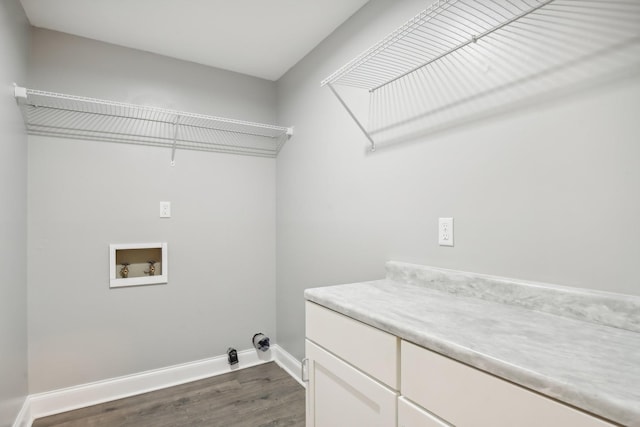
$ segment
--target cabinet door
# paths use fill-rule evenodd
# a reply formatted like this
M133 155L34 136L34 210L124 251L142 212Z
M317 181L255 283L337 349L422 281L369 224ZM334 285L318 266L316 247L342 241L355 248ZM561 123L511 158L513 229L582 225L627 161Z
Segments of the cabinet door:
M401 396L398 400L398 427L451 427L452 425L445 422L436 417L425 410L407 400L407 399Z
M306 339L306 355L308 359L309 381L307 388L307 427L394 427L396 423L396 409L397 393L378 382L310 341Z

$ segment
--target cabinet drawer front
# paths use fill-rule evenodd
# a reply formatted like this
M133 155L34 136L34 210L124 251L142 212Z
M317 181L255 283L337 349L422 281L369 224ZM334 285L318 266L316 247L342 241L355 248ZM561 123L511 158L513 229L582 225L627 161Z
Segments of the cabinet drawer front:
M307 389L307 427L337 427L342 426L365 427L395 427L396 419L397 392L393 391L332 354L306 339L306 354L309 360L309 381Z
M476 369L402 340L401 351L401 394L422 406L429 411L459 427L491 426L496 427L565 427L569 426L592 427L612 427L613 425L551 399L545 397Z
M346 361L385 384L394 389L398 390L398 361L399 339L392 335L313 303L306 301L306 337Z
M398 398L398 427L452 427L451 425L439 419L421 408L410 402L403 397Z

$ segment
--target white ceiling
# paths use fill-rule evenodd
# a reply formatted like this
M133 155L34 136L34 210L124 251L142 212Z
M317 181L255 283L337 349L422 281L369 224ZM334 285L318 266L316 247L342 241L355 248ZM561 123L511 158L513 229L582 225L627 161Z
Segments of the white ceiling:
M34 26L63 32L114 44L146 51L272 80L277 80L368 0L21 0L30 23Z

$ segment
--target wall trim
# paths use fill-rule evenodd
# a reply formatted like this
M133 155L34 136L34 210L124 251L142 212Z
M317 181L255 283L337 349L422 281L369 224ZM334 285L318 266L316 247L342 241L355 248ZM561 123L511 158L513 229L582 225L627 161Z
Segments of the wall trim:
M306 384L300 378L300 362L286 351L277 345L272 345L268 352L261 352L252 348L244 350L238 352L239 364L229 367L226 354L210 358L124 376L31 395L27 396L23 405L12 427L30 427L35 419L93 405L107 402L223 374L273 361L277 364L305 388Z
M136 395L210 377L269 362L273 360L272 350L265 352L259 352L253 349L238 351L239 363L230 368L226 354L210 358L124 376L42 393L35 394L28 396L30 417L31 423L34 419Z
M26 396L22 406L12 426L13 427L31 427L33 418L32 418L30 410L30 397Z
M281 347L277 345L272 347L274 351L274 361L301 385L306 388L306 383L302 381L301 374L301 362Z

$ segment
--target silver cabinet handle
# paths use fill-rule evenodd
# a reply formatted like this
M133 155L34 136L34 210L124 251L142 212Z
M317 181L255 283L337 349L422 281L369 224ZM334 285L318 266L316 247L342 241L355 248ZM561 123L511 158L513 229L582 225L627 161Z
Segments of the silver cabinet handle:
M308 358L304 358L302 361L301 366L301 380L304 382L308 382L309 380L308 375L305 379L305 371L307 371L306 367L309 359Z

